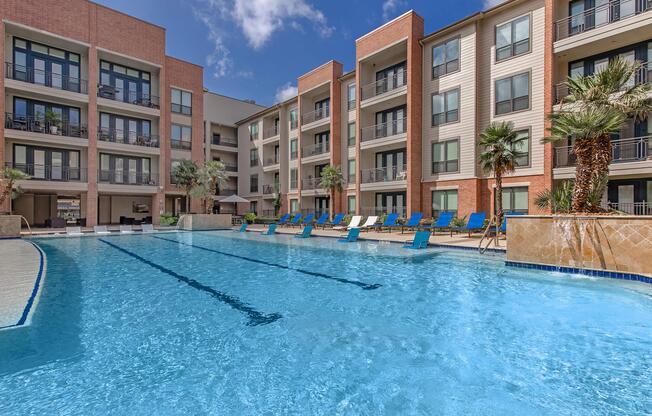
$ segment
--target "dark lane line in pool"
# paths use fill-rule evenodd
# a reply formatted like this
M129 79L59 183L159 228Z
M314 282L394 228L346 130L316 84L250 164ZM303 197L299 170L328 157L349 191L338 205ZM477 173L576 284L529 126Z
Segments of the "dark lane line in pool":
M336 277L321 273L298 268L294 268L280 264L268 262L234 254L186 243L176 240L155 236L150 237L195 248L206 251L255 263L295 271L309 275L339 282L341 283L354 285L366 290L373 290L383 286L380 284L372 284Z
M146 259L137 254L104 239L100 238L100 241L160 271L173 277L180 281L185 283L191 287L205 292L234 309L247 315L250 321L246 324L252 326L269 324L283 317L279 313L268 314L264 314L258 311L236 298L205 285L191 278L184 276L153 262Z

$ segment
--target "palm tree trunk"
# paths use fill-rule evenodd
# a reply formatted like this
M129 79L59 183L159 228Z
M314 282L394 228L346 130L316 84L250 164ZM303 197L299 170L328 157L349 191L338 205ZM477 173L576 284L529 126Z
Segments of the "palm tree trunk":
M495 210L496 214L496 219L497 229L502 223L502 219L504 214L503 211L502 179L502 175L498 172L495 173L496 187L495 191L496 193L496 200L495 204L496 204Z
M186 214L189 214L190 212L190 197L189 192L186 192L186 196L185 207Z
M576 175L573 191L572 205L571 207L573 212L587 212L587 203L588 197L591 187L593 176L593 158L594 150L593 141L589 142L589 139L583 139L577 141L573 147L573 152L575 153L577 161L576 170Z
M601 179L609 174L609 166L612 162L613 148L611 137L608 135L604 135L597 138L594 153L593 151L592 171L591 186L595 186ZM589 210L593 212L601 212L602 208L599 206L588 206Z

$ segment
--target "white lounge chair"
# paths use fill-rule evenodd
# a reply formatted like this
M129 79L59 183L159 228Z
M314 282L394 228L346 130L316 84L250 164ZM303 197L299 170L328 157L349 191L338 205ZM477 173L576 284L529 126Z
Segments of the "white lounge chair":
M369 216L365 222L360 228L363 230L371 228L378 220L378 216Z
M155 230L152 224L142 224L141 229L143 233L153 233L158 231L156 230Z
M94 226L94 234L99 235L106 235L111 234L110 232L105 225L100 225L102 226Z
M80 227L76 226L78 227L66 227L66 235L69 236L82 236L83 234Z
M132 226L130 225L120 225L120 233L123 234L132 234L133 232Z
M357 215L352 217L348 225L344 226L336 226L332 228L335 230L341 230L354 228L358 227L362 219L362 216Z

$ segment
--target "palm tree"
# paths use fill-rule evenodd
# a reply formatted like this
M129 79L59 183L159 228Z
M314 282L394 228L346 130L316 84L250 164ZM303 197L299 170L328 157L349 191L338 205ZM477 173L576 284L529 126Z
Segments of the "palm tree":
M523 154L516 149L520 140L514 130L512 123L504 122L492 122L480 135L479 145L484 149L480 155L480 165L483 170L493 173L495 180L495 200L496 224L501 224L503 215L502 192L502 179L504 175L513 172L518 163L516 159Z
M327 165L321 172L320 184L319 185L321 188L329 190L330 198L330 210L331 218L334 208L334 197L336 191L340 193L343 191L344 178L343 177L340 166Z
M15 188L14 186L16 181L28 179L31 177L18 169L10 168L5 168L0 171L0 208L9 199L10 201L16 198L22 191L19 187ZM11 202L10 204L9 212L11 215Z
M598 205L587 203L593 185L601 182L608 174L609 166L612 160L612 135L619 133L629 118L644 120L652 109L652 100L649 95L651 89L648 83L637 85L634 81L642 68L640 63L631 63L616 57L604 70L592 75L569 77L564 84L570 94L562 100L558 111L550 115L551 122L550 136L545 140L555 142L572 138L574 142L571 148L577 159L575 186L574 184L572 207L573 212L598 211L602 208Z
M188 214L190 210L190 196L194 188L198 185L199 177L198 172L199 168L193 161L187 160L181 160L179 164L172 170L172 176L176 184L184 190L186 198L185 210Z
M197 182L190 192L191 194L202 198L204 202L205 212L208 214L212 213L213 203L213 196L219 186L223 186L227 181L228 177L226 173L224 163L220 161L214 161L207 161L197 170Z

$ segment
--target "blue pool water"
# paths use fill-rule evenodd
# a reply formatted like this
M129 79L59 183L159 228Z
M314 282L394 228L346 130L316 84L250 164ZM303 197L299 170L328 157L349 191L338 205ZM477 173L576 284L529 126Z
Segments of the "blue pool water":
M397 246L371 243L342 244L320 237L302 241L284 236L267 237L229 232L208 232L36 240L47 256L47 273L39 303L30 327L0 332L0 415L49 414L95 414L344 415L414 414L419 415L545 415L612 414L637 415L652 414L652 298L645 284L504 267L504 259L441 249L410 251Z

